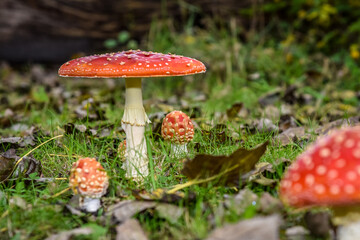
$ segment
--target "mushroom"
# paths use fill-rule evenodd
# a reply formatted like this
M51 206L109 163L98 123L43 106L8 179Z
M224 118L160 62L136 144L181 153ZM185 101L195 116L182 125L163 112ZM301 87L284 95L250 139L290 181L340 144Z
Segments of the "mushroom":
M171 155L178 157L187 152L187 143L193 139L194 135L194 127L192 123L190 118L184 113L180 111L173 111L166 115L162 123L161 133L164 140L171 141Z
M146 143L144 134L145 130L145 125L150 122L145 112L142 101L141 78L146 77L158 77L179 76L206 72L205 64L195 59L171 54L166 54L136 50L131 50L116 53L109 53L78 58L67 62L60 67L59 71L59 75L65 77L115 78L121 77L125 79L126 90L125 99L125 111L122 120L122 125L126 133L127 151L124 167L126 171L126 176L141 180L149 174Z
M295 207L322 206L330 207L334 214L333 221L335 225L339 225L338 230L338 240L353 239L360 239L360 213L355 211L359 210L360 198L360 126L356 127L350 127L334 131L329 135L321 137L290 166L280 184L280 197L285 204Z
M100 199L106 192L107 188L109 184L108 177L106 173L100 163L93 158L82 158L75 162L72 167L70 174L69 185L73 192L80 195L80 207L84 210L92 213L97 211L100 207Z

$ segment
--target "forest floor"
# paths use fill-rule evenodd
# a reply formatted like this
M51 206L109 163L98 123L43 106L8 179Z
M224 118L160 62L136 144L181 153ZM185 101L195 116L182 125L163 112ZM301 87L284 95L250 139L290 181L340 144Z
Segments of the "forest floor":
M34 64L15 66L3 62L0 67L0 239L113 239L124 235L131 239L247 239L255 234L258 239L288 239L328 239L336 233L331 223L331 211L324 209L298 211L283 205L279 198L278 185L286 169L306 147L319 137L341 127L360 124L360 101L359 72L353 59L345 56L343 62L320 54L308 54L300 46L266 45L254 42L245 44L233 38L199 30L196 34L179 34L160 41L165 35L156 35L143 49L180 54L204 61L208 69L205 74L191 76L159 79L155 78L143 80L144 105L152 123L145 128L152 173L140 184L126 178L122 167L124 155L117 149L126 136L120 125L124 106L125 83L123 79L78 79L57 77L57 67ZM102 207L95 215L79 211L78 200L69 189L68 179L72 163L82 157L96 157L111 179L107 193L102 199ZM189 153L180 158L169 155L171 146L161 138L160 129L163 117L172 110L181 110L190 116L195 126L195 138L188 146ZM192 164L194 159L206 163L215 158L232 162L227 169L235 164L239 179L229 179L225 169L209 169L205 174L201 165ZM246 159L235 159L231 153L246 149L255 154ZM182 170L186 167L199 172L200 185Z

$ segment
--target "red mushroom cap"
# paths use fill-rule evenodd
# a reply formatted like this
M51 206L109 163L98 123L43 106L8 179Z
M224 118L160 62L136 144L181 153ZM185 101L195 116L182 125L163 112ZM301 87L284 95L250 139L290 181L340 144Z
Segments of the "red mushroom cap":
M177 76L201 73L206 71L205 65L201 62L195 59L178 55L149 52L137 50L130 50L127 51L88 56L75 59L67 62L61 66L58 72L60 76L84 77L101 78L124 77L128 78L133 77L148 77L171 76Z
M70 175L69 185L73 189L76 194L77 192L84 197L99 198L105 194L109 183L108 181L108 177L106 173L100 163L95 160L97 159L91 158L84 158L80 159L73 164Z
M185 144L189 142L193 139L194 133L194 127L192 123L190 118L184 113L180 111L173 111L168 114L165 117L163 121L162 126L161 133L163 138L172 142L173 143L181 144Z
M315 144L297 158L297 160L291 165L280 184L280 196L283 201L288 204L295 207L302 207L311 205L326 206L342 205L356 203L360 203L360 127L353 127L335 131L329 135L319 138Z

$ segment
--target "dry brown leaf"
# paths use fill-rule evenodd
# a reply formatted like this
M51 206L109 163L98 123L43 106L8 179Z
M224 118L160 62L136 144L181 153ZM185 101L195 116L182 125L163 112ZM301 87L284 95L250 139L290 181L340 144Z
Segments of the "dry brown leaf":
M267 217L257 217L247 220L241 221L238 223L225 226L214 230L209 236L206 240L266 240L279 240L279 228L281 221L280 216L276 215L272 215Z
M159 215L160 218L164 218L165 219L171 223L176 223L183 214L184 213L184 209L175 205L164 203L158 203L155 209Z
M108 216L112 216L116 221L117 222L123 222L129 219L134 216L134 215L143 211L150 208L154 208L156 206L156 202L145 201L141 201L125 200L113 205L109 207L105 214Z
M11 177L14 179L22 175L26 177L30 177L28 176L33 173L37 173L37 176L40 177L42 176L42 167L41 162L30 156L23 157L22 161L16 166L16 162L21 158L16 155L16 150L14 149L9 149L9 150L2 154L0 154L0 182L5 180Z
M199 154L193 159L186 162L182 171L182 173L190 179L205 179L210 177L217 176L221 178L221 182L227 184L233 184L238 182L241 176L247 173L253 169L255 165L259 160L266 150L267 142L266 142L253 149L249 150L240 148L228 156L215 156L203 154Z
M85 227L83 228L78 228L67 231L64 231L57 234L52 235L49 237L45 239L47 240L71 240L73 236L84 235L88 235L92 234L93 230L91 228Z
M312 136L306 132L304 127L293 127L295 128L290 128L286 130L280 134L275 137L274 140L275 142L279 143L283 146L285 146L297 140L302 139L308 139Z
M148 239L140 224L138 220L134 219L128 219L123 223L117 226L116 229L117 234L115 239L118 240L146 240Z

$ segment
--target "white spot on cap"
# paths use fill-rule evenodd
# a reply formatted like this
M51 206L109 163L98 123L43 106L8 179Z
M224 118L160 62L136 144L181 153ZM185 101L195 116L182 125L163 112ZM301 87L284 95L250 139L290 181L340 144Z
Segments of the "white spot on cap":
M125 62L121 62L118 64L123 65L125 64Z
M306 166L311 165L313 164L311 156L307 155L306 154L303 158L303 161Z
M331 185L330 188L330 193L334 195L336 195L340 193L340 187L336 185Z
M355 191L355 189L353 185L349 184L346 184L344 189L345 193L349 194L353 194Z
M345 141L344 146L347 148L351 148L355 146L355 141L353 139L349 139Z
M295 171L299 169L299 164L296 162L291 165L291 170Z
M318 194L322 194L325 193L325 189L324 185L320 184L317 184L314 189L316 190L314 191Z
M335 166L338 168L343 168L346 164L345 160L341 159L339 159L335 162Z
M340 143L344 141L345 138L343 134L339 134L335 136L334 140L336 143Z
M349 171L346 175L347 179L351 181L352 181L356 180L357 176L355 172L353 171Z
M309 175L306 175L305 179L305 183L309 186L312 186L314 184L315 180L314 176L311 174L307 174Z
M290 176L292 176L292 180L294 181L298 181L300 178L300 174L298 173L294 173Z
M330 156L331 154L331 153L330 149L326 148L324 148L320 150L319 154L322 158L326 158Z
M353 154L354 157L360 159L360 148L358 149L353 150L352 154Z
M327 169L326 168L324 165L319 165L316 169L316 173L319 175L324 175L325 174Z
M288 180L283 180L282 183L282 187L286 188L290 188L292 184L292 182Z

